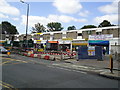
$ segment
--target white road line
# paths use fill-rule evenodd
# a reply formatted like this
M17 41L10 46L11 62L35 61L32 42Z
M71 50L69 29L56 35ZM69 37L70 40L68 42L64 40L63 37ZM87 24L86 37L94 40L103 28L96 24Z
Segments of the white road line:
M73 71L85 74L87 74L87 72L80 71L76 70L73 70Z
M73 71L72 70L64 68L58 67L56 68L65 70L69 71Z
M80 71L76 70L66 69L68 68L56 67L52 66L48 66L46 67L56 68L64 70L77 72L85 74L87 74L87 72Z

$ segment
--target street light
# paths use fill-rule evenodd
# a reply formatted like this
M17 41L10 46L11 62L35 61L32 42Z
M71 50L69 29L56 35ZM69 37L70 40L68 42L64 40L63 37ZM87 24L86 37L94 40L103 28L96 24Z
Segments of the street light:
M29 4L21 0L20 1L20 2L25 3L27 6L27 15L26 28L26 39L27 41L27 37L28 27L28 22L29 10ZM27 48L28 46L28 40L27 42Z

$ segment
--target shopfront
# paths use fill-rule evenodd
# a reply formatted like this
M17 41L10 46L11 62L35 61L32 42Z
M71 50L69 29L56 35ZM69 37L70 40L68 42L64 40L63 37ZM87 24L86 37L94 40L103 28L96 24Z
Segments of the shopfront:
M101 35L89 35L89 45L92 46L100 46L106 50L106 54L110 54L110 44L109 40L113 38L113 34L105 34Z
M66 49L72 50L72 40L74 39L70 38L65 38L63 39L59 42L59 46L60 45L62 51L66 51Z
M88 45L88 41L79 40L76 40L72 41L72 51L77 51L78 47L81 46L87 46Z
M53 50L57 51L58 50L58 46L59 42L57 41L46 41L46 50Z
M103 40L89 40L89 45L92 46L100 46L106 50L106 54L109 54L109 41Z

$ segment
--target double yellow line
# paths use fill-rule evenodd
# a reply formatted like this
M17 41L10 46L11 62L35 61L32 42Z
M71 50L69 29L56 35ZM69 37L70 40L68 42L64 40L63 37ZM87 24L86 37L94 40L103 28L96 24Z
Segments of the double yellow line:
M8 58L3 58L1 59L6 59L11 61L8 61L0 63L0 65L8 63L14 61L16 61L24 63L29 63L26 61L20 60Z
M2 81L0 81L0 86L1 86L10 90L19 90L17 88L13 88L15 87L11 85Z

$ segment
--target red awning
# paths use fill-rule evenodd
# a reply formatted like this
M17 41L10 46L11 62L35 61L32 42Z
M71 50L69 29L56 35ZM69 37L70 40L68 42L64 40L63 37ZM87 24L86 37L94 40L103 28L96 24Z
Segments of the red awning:
M58 41L48 41L48 43L58 43Z

